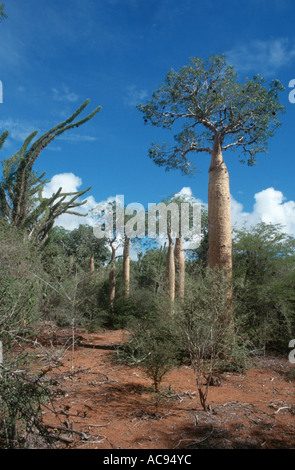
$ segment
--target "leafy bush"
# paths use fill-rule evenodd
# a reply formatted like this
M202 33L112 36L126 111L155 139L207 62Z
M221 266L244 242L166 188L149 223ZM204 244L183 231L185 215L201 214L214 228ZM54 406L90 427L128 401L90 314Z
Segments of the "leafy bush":
M183 349L187 351L194 374L201 404L205 411L208 410L207 399L211 382L214 375L219 374L226 369L231 369L238 366L237 361L245 363L245 349L241 349L232 321L225 321L228 317L229 302L228 297L228 285L229 281L222 271L207 269L204 276L199 276L194 279L187 280L187 295L176 307L175 316L179 334L183 345Z
M289 340L295 336L295 239L283 233L280 226L261 223L249 230L237 231L233 241L235 299L236 297L237 316L243 325L243 331L248 340L252 341L256 347L264 351L274 349L286 353Z
M24 334L29 327L30 323L40 315L39 304L42 293L42 283L40 280L40 276L42 269L38 253L31 244L23 241L22 233L10 227L1 218L0 223L0 340L6 342L13 341L16 336L20 334Z
M179 345L174 328L174 321L170 314L170 303L164 298L158 300L160 307L154 310L148 311L146 315L135 319L129 325L131 333L131 339L118 350L118 355L119 359L130 366L139 367L144 371L147 376L152 379L155 392L159 392L159 387L164 376L174 367L179 363Z
M120 296L120 290L114 304L114 311L111 316L112 326L116 328L128 328L136 320L142 320L146 322L150 319L152 323L154 317L161 314L161 310L163 307L163 301L161 296L156 294L147 288L140 288L131 289L131 293L128 299L124 299L123 292Z
M17 362L5 362L0 368L1 379L0 382L0 444L1 448L21 448L30 447L30 438L34 435L34 443L33 447L38 446L42 447L51 445L54 437L47 426L43 423L42 416L43 406L56 395L60 394L59 390L54 389L50 380L46 378L49 368L42 371L37 374L24 370L22 360L25 358L19 357Z

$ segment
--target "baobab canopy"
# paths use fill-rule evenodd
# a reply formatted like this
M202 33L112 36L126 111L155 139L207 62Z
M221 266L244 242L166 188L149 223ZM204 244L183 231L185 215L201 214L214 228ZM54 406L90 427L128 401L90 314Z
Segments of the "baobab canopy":
M160 127L170 129L181 120L181 129L174 137L176 142L175 146L153 144L149 152L150 156L158 166L164 166L167 170L174 169L179 169L186 174L192 173L194 169L189 157L190 152L207 152L211 153L214 140L218 135L223 151L232 148L238 149L240 160L250 165L254 164L257 153L266 152L268 137L272 136L279 125L279 113L284 111L284 107L279 103L278 92L285 90L279 80L272 80L268 87L264 78L257 75L240 83L233 67L227 64L225 56L212 55L205 61L199 58L191 58L189 65L183 67L178 71L170 70L163 84L152 94L152 99L143 104L138 105L138 109L143 112L145 122Z

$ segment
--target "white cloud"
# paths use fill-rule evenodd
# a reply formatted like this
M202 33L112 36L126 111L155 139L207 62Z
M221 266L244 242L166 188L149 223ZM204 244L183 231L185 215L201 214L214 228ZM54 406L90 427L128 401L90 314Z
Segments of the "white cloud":
M193 203L197 203L204 204L201 200L201 199L196 198L193 194L192 189L189 187L183 187L179 192L174 194L174 195L177 199L178 197L182 199L186 202Z
M287 201L282 192L270 187L255 194L252 210L249 212L244 211L243 205L231 195L231 205L232 227L238 229L249 228L261 222L282 225L284 232L291 235L295 236L295 201ZM104 201L97 202L93 196L86 193L81 202L87 200L86 204L76 209L79 213L84 214L88 213L87 217L81 217L69 214L64 214L56 220L56 225L65 227L66 229L71 230L78 228L80 224L86 224L93 227L95 226L95 213L93 214L94 209L99 205L103 204L107 207L116 198L111 196ZM45 185L43 196L48 197L57 192L60 187L62 187L63 192L75 192L81 190L82 182L81 178L71 173L61 173L53 176L50 182ZM174 196L183 196L189 202L196 202L206 206L207 204L194 196L190 187L184 187ZM134 248L133 259L136 259ZM120 248L118 253L122 250Z
M54 193L56 193L61 186L63 188L63 192L73 192L78 191L82 183L81 178L77 176L72 173L63 173L61 174L57 174L53 176L50 182L46 184L43 193L43 197L50 197Z
M57 137L56 140L61 140L69 142L74 142L72 143L79 142L92 142L97 140L97 138L92 136L87 135L75 134L68 133Z
M252 210L249 212L244 211L243 205L231 195L231 216L233 228L240 229L244 227L249 228L261 222L269 224L278 224L282 226L282 230L286 233L295 236L295 201L291 200L287 201L282 192L272 187L270 187L259 192L254 195L254 201ZM188 201L200 203L207 207L207 204L194 196L190 187L185 187L178 193L174 196L184 196Z
M292 63L295 56L295 42L291 43L289 39L285 38L278 38L267 41L255 40L247 44L242 44L238 45L226 52L227 59L230 64L234 66L237 70L245 73L249 72L256 73L267 76L271 76L277 73L279 69Z
M9 131L9 135L12 139L23 143L30 134L36 130L36 128L33 124L26 122L22 122L16 119L8 118L4 120L0 120L0 128L3 130L7 130Z
M291 200L287 201L282 192L272 187L270 187L255 194L252 211L248 212L244 211L243 205L231 195L231 216L233 228L240 229L244 227L249 228L261 222L269 224L278 224L282 226L282 230L286 233L295 236L295 201ZM179 196L190 202L196 202L201 204L207 206L203 201L195 197L190 187L184 187L174 196Z
M62 226L69 230L73 230L79 227L80 223L85 225L94 226L94 219L90 212L98 205L94 198L94 197L86 193L84 197L79 202L88 201L83 205L73 210L84 215L88 213L88 215L82 217L70 214L63 214L56 219L55 226ZM50 182L45 185L43 193L43 197L49 197L58 191L61 186L63 193L74 192L81 190L82 182L81 178L71 173L61 173L53 176Z

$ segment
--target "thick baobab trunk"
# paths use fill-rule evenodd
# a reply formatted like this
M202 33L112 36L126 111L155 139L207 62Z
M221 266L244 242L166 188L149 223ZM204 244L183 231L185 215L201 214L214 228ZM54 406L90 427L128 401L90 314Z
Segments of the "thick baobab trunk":
M214 145L209 173L208 204L209 240L209 268L217 267L225 269L230 279L232 274L232 245L231 222L230 192L228 171L222 156L221 145L216 137Z
M111 269L109 275L109 306L111 310L112 312L114 308L115 293L116 287L115 262L115 259L116 249L114 245L114 240L109 240L112 252L111 261Z
M123 267L124 287L124 293L125 299L129 299L130 289L130 238L126 237L125 239L123 255Z
M174 260L173 241L172 237L169 233L168 235L169 243L167 256L166 269L166 287L169 298L172 304L174 302L175 296L175 264Z
M229 184L229 174L222 155L221 145L218 138L216 138L214 144L209 172L208 205L209 241L209 268L216 268L223 269L229 282L227 289L228 306L225 321L225 325L232 319L233 313L232 280L232 244L231 221L230 189Z
M174 257L175 261L175 292L176 296L180 298L184 298L185 290L185 262L183 250L182 241L180 237L178 237L175 241Z

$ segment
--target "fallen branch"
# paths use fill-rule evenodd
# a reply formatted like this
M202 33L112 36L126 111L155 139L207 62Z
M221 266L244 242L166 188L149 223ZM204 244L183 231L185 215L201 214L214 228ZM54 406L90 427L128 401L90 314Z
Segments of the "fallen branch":
M284 406L279 408L277 408L279 409L275 411L274 414L276 414L282 410L285 409L289 409L292 407L288 406Z
M209 434L205 437L200 440L195 441L196 440L190 439L184 439L180 440L176 446L172 449L176 449L182 442L189 441L194 441L190 443L184 446L184 448L188 448L198 444L202 443L208 439L210 438L213 433L214 429L212 423L211 425L211 429Z
M94 424L84 423L80 421L75 421L74 424L84 424L85 426L94 427L106 427L110 425L112 423L110 423L103 425L98 425Z
M77 431L67 427L55 426L47 425L47 428L54 429L58 431L59 431L72 434L76 434L80 436L83 440L87 440L88 441L92 436L88 436L82 431Z

